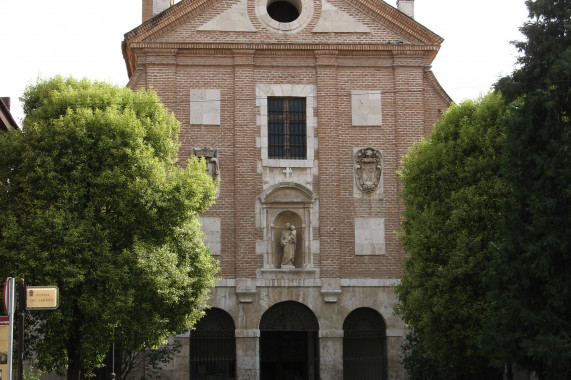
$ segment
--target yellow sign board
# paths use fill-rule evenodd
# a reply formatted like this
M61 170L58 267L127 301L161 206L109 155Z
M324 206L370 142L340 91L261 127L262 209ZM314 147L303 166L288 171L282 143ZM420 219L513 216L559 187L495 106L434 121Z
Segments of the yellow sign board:
M28 286L26 289L26 310L45 309L56 309L59 305L59 289L56 287L42 287Z

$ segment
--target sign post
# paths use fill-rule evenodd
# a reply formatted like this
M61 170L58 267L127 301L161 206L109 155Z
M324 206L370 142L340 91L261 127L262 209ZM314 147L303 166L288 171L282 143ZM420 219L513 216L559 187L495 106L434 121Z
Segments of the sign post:
M0 318L0 380L12 380L12 372L13 335L14 318L15 306L15 282L14 278L8 277L4 283L3 292L4 310L7 315Z

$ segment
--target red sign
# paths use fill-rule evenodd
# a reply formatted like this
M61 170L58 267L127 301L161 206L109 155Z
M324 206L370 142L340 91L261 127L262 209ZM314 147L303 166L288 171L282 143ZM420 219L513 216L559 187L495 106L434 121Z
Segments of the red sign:
M9 316L0 316L0 325L9 325Z
M7 298L7 293L6 295L7 290L8 282L10 278L9 276L5 281L3 286L3 290L2 295L3 293L3 300L4 312L7 316L8 315Z

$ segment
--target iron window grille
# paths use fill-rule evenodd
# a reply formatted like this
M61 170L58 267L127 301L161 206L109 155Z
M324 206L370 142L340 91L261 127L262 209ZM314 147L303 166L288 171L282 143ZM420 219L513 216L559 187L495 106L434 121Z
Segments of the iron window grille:
M307 154L306 137L306 99L298 97L267 97L268 111L268 150L269 158L296 159L306 159Z

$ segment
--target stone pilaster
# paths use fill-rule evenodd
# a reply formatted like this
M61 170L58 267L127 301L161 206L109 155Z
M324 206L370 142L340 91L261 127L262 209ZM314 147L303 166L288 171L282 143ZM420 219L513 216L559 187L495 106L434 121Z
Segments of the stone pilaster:
M340 243L338 230L340 225L339 214L340 210L339 205L339 141L341 137L338 110L338 102L337 57L338 51L316 51L317 90L318 104L318 124L317 133L319 144L317 156L319 161L319 180L320 214L328 217L320 219L320 225L321 277L326 278L339 278Z
M237 361L236 365L237 369L236 380L258 380L260 376L259 357L259 345L260 331L256 329L257 330L236 330L236 349L238 354L237 357Z
M256 95L254 79L254 50L234 50L234 87L235 95L234 106L234 144L236 156L249 159L234 159L234 166L235 183L242 183L246 181L250 184L246 187L236 188L234 192L235 217L235 230L236 278L253 278L260 263L260 256L256 255L256 242L257 238L255 224L251 222L255 219L255 198L261 189L261 178L257 172L257 159L260 155L260 151L255 144L258 133L256 118Z
M319 333L320 357L320 379L337 380L343 380L343 330L320 330Z

